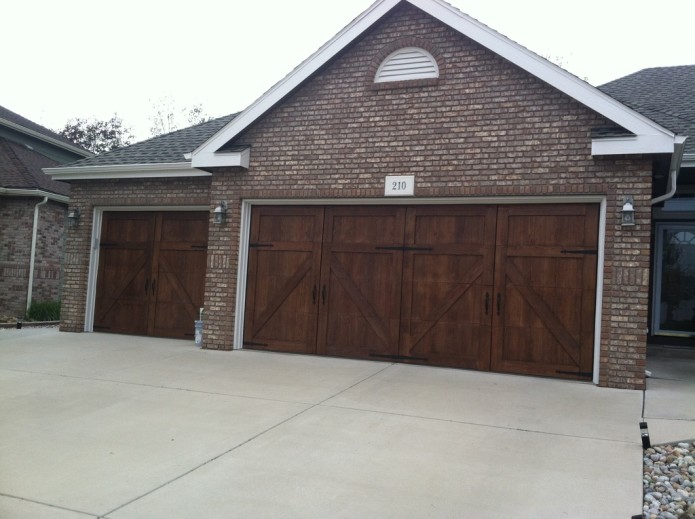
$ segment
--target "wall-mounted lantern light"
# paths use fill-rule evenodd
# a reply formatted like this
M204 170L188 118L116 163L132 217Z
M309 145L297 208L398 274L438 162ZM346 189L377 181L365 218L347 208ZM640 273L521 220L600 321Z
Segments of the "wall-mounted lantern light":
M635 217L634 212L633 197L626 197L621 211L622 219L621 225L624 227L633 226L635 225Z
M218 225L224 224L226 220L227 208L227 204L225 201L221 201L217 207L213 210L214 218L214 223Z
M71 211L67 214L68 227L72 228L77 227L78 224L81 216L79 208L76 208Z

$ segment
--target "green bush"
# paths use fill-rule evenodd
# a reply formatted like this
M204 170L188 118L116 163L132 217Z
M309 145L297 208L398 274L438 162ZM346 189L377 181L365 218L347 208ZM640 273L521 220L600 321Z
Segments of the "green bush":
M56 321L60 319L61 303L60 301L46 301L42 302L32 302L32 303L27 313L27 319L34 321Z

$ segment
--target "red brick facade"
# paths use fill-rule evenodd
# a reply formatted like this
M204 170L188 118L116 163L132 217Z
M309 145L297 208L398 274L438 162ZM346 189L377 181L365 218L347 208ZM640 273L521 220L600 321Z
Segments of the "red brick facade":
M34 214L34 207L43 199L35 197L3 197L0 207L0 315L10 317L23 318L26 311ZM65 204L50 201L39 207L39 212L32 293L32 301L39 302L59 300L61 296L61 287L60 278L63 250L66 212Z
M80 228L70 235L65 269L64 330L79 331L83 328L92 206L206 204L212 209L220 199L230 203L226 226L210 226L206 291L206 347L229 350L233 344L241 206L244 199L382 199L385 175L415 175L415 199L502 197L496 203L514 203L517 197L552 197L557 203L564 196L588 195L606 198L605 244L600 365L601 386L643 389L649 282L651 159L647 157L592 158L590 130L613 123L410 5L401 5L348 49L233 142L251 146L250 169L231 168L213 171L212 179L91 181L73 183L73 205L81 207L84 216ZM395 48L415 44L423 46L438 59L440 79L373 86L373 75L381 60ZM620 211L626 194L634 197L637 225L627 230L620 227Z

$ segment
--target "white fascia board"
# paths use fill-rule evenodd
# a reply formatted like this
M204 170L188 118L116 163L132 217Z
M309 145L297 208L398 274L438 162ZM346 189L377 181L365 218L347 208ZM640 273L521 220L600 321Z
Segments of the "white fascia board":
M637 135L635 136L592 139L592 156L621 155L641 154L664 153L670 154L674 153L676 138L663 135Z
M641 114L629 108L591 85L465 14L441 0L405 0L466 36L542 80L600 114L638 136L653 136L657 139L639 140L630 147L632 153L645 153L654 152L638 148L640 144L649 144L648 149L669 152L654 143L659 137L673 138L674 134ZM379 0L331 40L207 141L193 152L193 164L201 167L212 165L207 162L196 161L196 155L213 154L248 127L382 17L398 4L398 0ZM673 150L673 140L671 140L671 153Z
M191 164L195 167L240 167L245 169L249 169L250 159L250 147L237 152L218 152L202 151L201 153L193 155Z
M112 165L96 166L43 168L43 172L50 176L55 180L79 180L133 178L166 178L211 176L211 173L193 168L189 162L181 163L142 164L122 165Z
M217 133L210 138L193 152L193 165L202 166L195 158L200 154L213 154L249 126L335 56L399 3L401 0L378 0L313 54L231 121Z
M61 141L45 135L8 120L0 118L0 124L12 129L43 141L55 146L72 152L86 158L94 156L95 154L91 152L75 146L70 145Z
M67 196L54 193L38 189L22 189L4 188L0 187L0 196L36 197L46 197L51 200L63 203L69 203L70 198Z

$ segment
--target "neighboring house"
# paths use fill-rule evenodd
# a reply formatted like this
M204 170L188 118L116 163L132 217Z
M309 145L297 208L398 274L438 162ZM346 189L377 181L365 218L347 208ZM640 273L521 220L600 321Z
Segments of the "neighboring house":
M687 136L680 168L674 168L668 175L664 170L654 176L653 197L653 242L651 307L649 324L652 342L675 341L682 338L678 343L693 346L695 336L695 65L646 69L613 81L598 88L677 134ZM663 157L655 160L667 160Z
M60 296L60 279L67 205L69 200L70 186L63 182L55 181L43 173L42 168L55 166L93 155L57 134L5 108L0 106L0 317L23 318L32 300L37 301L59 300Z
M256 102L235 117L186 130L211 129L211 134L182 143L181 132L46 172L72 184L71 208L82 212L81 225L69 231L62 329L189 337L200 306L205 308L205 346L214 349L247 348L405 362L585 380L611 387L644 388L653 180L679 167L685 138L439 0L379 0ZM635 212L623 211L629 199Z

